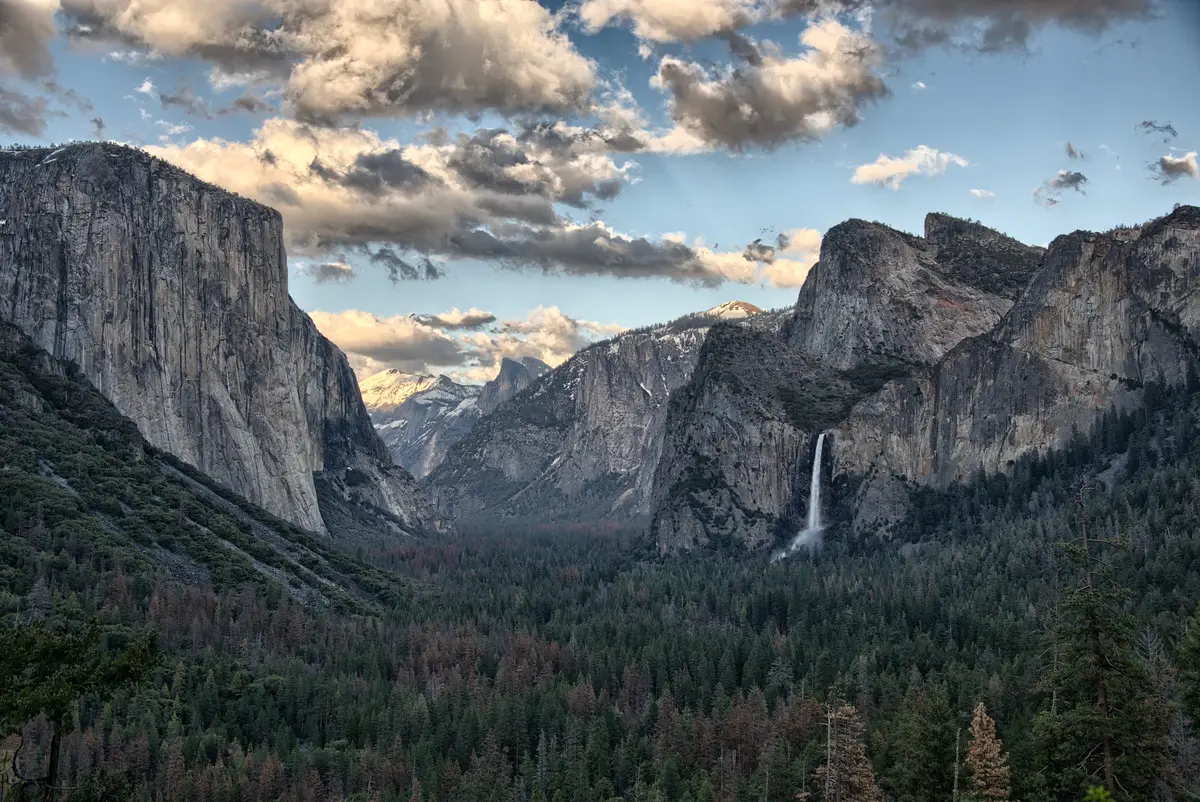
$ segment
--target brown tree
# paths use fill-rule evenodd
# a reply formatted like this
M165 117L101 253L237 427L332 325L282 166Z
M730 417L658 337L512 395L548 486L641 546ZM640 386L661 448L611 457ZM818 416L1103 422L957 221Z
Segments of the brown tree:
M970 729L971 739L966 760L971 780L972 798L981 802L1004 801L1010 799L1010 771L1001 741L996 732L995 722L987 713L983 703L979 702L975 709Z
M865 746L863 734L864 728L856 708L851 705L843 704L828 712L827 727L827 763L816 770L816 785L819 796L825 802L877 802L882 798Z

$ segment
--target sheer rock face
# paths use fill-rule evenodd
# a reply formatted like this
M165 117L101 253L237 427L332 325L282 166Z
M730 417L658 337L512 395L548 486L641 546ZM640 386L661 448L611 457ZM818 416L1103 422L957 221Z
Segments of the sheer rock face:
M533 383L536 379L550 370L549 365L534 357L524 357L517 359L511 359L506 357L501 360L501 365L496 377L484 384L479 396L479 407L482 414L491 414L502 404L513 398Z
M822 243L821 257L801 289L787 336L789 345L838 369L850 369L870 356L924 364L934 363L963 339L992 329L1036 270L1041 253L984 227L940 215L930 215L926 222L927 240L874 223L854 219L830 229Z
M1141 228L1100 235L1080 231L1054 240L1038 274L1007 316L993 331L962 343L938 364L890 384L858 406L836 430L835 471L851 474L888 473L939 486L968 477L977 470L1000 471L1031 451L1062 446L1076 429L1086 431L1109 407L1126 408L1139 405L1144 382L1159 380L1179 385L1196 366L1200 351L1200 208L1184 207Z
M112 145L91 144L0 153L0 312L54 356L77 362L91 382L136 424L150 444L174 454L281 517L314 531L326 531L313 482L317 473L342 495L378 506L405 528L438 530L446 528L405 470L395 467L372 427L345 356L318 332L310 319L289 299L281 217L274 211L218 189L144 153Z

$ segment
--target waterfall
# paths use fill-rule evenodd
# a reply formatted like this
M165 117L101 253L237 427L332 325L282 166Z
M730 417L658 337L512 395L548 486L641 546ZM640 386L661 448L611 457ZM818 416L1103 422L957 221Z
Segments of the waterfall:
M799 532L787 547L773 556L770 562L775 562L792 555L803 548L811 548L819 545L822 527L820 496L821 487L820 474L825 433L820 433L816 445L812 470L806 527L803 531Z
M820 471L825 433L821 433L817 440L811 477L807 526L807 531L817 531L821 529L820 484Z

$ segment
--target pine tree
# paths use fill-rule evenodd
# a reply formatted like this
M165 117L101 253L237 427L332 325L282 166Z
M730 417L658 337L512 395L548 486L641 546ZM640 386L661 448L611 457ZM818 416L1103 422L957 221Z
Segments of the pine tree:
M1178 664L1180 668L1178 678L1182 691L1186 712L1191 718L1194 725L1200 726L1200 605L1198 605L1195 616L1190 620L1187 633L1181 645Z
M843 704L828 713L827 763L816 770L815 784L823 802L876 802L882 797L866 750L864 739L864 728L856 708L850 705Z
M1149 671L1134 650L1134 621L1125 608L1129 592L1114 580L1098 547L1125 544L1089 538L1084 514L1078 539L1065 548L1079 575L1076 584L1063 592L1059 605L1059 619L1050 636L1056 658L1043 677L1043 690L1048 691L1048 705L1035 720L1034 735L1042 749L1044 792L1049 798L1075 797L1089 786L1099 785L1119 800L1147 798L1167 763L1166 737L1169 713L1152 687ZM1078 499L1082 510L1084 502L1082 491Z
M987 713L983 703L979 702L975 708L970 729L971 742L968 748L966 761L970 777L973 799L982 802L986 800L1008 800L1010 796L1010 768L1000 740L996 732L995 722Z

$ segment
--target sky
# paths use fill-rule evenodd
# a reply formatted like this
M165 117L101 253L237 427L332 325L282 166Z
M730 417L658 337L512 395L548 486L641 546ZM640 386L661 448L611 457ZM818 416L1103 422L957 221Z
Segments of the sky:
M100 138L139 146L214 183L279 209L285 222L291 294L364 376L389 367L480 382L494 375L503 356L533 355L556 365L590 341L737 299L774 309L792 304L829 228L849 218L875 220L918 234L931 210L973 218L1030 244L1045 245L1060 233L1142 222L1200 199L1200 108L1194 83L1200 72L1200 0L478 0L0 0L0 140L31 144Z

